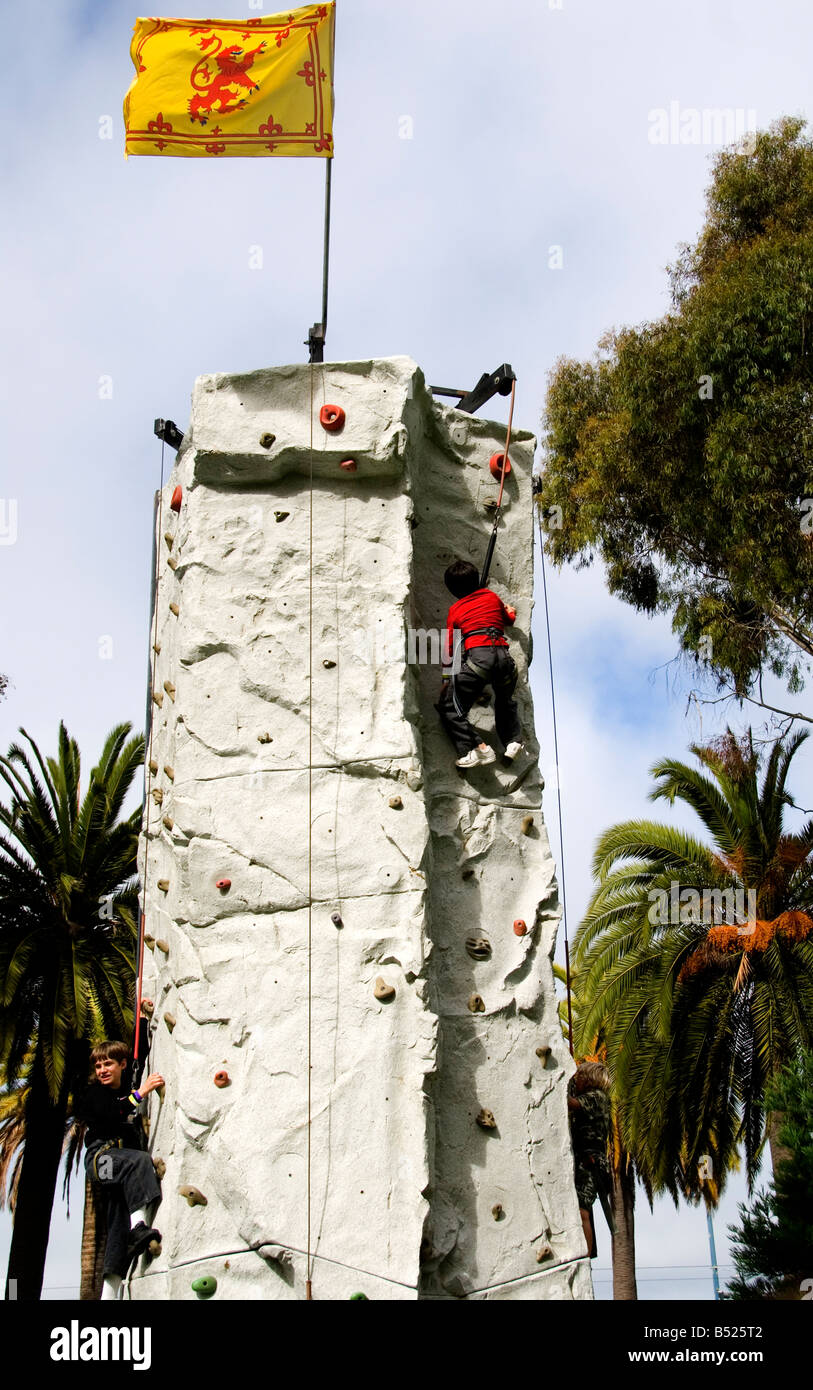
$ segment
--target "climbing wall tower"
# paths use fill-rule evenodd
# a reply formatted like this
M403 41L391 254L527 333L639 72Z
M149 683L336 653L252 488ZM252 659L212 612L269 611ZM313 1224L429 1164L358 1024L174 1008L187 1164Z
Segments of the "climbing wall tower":
M166 1168L156 1222L164 1236L161 1256L141 1264L128 1285L131 1298L192 1298L213 1292L215 1298L302 1299L309 1273L314 1299L591 1298L592 1290L573 1185L565 1090L572 1067L559 1030L550 961L560 909L544 820L527 668L532 597L532 435L515 431L491 585L518 609L512 638L526 755L461 774L437 719L439 637L450 601L441 576L455 556L482 563L497 492L488 459L504 448L504 427L434 403L414 362L394 358L201 377L195 385L191 423L158 509L150 764L140 867L147 889L144 994L155 1001L149 1066L166 1077L165 1095L150 1097L150 1149ZM493 710L479 705L471 717L493 743Z

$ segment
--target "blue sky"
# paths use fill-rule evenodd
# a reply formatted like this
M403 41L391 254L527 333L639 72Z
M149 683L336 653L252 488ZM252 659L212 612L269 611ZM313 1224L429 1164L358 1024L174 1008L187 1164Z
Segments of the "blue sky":
M700 228L711 146L651 144L651 112L670 106L753 110L760 128L784 114L809 114L813 11L794 0L612 0L503 0L403 0L339 0L329 359L411 354L433 383L465 386L506 359L518 373L516 424L539 431L547 374L561 355L589 358L606 329L658 317L668 308L666 264ZM320 315L322 164L311 160L124 159L121 102L133 75L128 46L137 12L116 0L59 0L48 8L33 82L27 65L10 72L3 94L6 289L3 380L8 388L0 498L17 502L18 538L0 549L4 593L0 665L13 682L0 710L0 746L7 748L21 723L49 750L62 717L91 762L110 726L123 719L143 724L148 622L151 514L161 451L151 432L155 416L171 417L184 429L195 376L304 360L306 328ZM723 727L720 707L686 707L691 679L664 667L676 654L667 620L648 621L606 595L600 570L549 572L571 933L590 894L589 864L596 836L613 820L650 813L648 768ZM705 1219L701 1212L659 1204L651 1217L641 1199L638 1248L642 1298L709 1297ZM77 1284L80 1200L69 1229L55 1218L46 1284L64 1296ZM546 649L539 592L532 678L546 776L553 774ZM734 1182L717 1224L720 1260L729 1259L724 1230L743 1186ZM596 1293L607 1297L608 1239L600 1233ZM220 18L264 12L222 0ZM9 1218L0 1214L0 1263L5 1261ZM264 270L249 269L250 247L263 246ZM30 9L12 0L6 12L30 23ZM556 842L554 796L547 795L545 813ZM112 398L99 398L102 377L112 379ZM553 246L561 248L561 269L549 268ZM114 139L99 139L110 115ZM487 409L505 419L505 401Z

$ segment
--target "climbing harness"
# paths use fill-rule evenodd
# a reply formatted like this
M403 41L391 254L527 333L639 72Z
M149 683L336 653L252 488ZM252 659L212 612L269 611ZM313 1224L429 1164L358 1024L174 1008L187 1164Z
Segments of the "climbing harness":
M95 1179L99 1182L103 1181L100 1177L98 1170L98 1161L100 1157L114 1148L122 1149L123 1145L121 1138L116 1138L107 1140L95 1151L92 1164L93 1172Z
M550 679L554 742L555 767L557 791L558 819L565 956L568 1029L568 1043L571 1056L574 1056L572 1014L572 997L566 895L566 883L560 779L556 704L551 641L544 547L541 512L538 511L538 529L540 544L541 564ZM534 484L534 495L541 489L535 479Z
M516 378L513 378L511 386L510 406L505 448L499 468L500 487L496 510L495 510L493 527L487 550L482 572L480 576L480 588L486 587L497 538L497 533L501 516L503 494L506 477L510 470L509 449L515 398ZM496 455L490 461L491 470L497 477L495 460L500 456Z

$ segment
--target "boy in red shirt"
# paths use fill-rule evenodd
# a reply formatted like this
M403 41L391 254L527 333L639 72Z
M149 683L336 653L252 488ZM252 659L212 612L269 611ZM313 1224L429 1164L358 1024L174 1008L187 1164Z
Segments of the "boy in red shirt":
M442 690L438 709L442 722L458 753L457 766L467 768L495 762L494 749L482 741L466 717L471 706L488 684L494 691L496 732L504 746L506 759L513 760L522 749L520 724L513 694L519 676L504 635L504 623L513 624L517 615L490 589L480 587L478 571L471 563L458 560L447 568L443 580L457 601L449 608ZM454 645L456 630L463 647L461 663Z

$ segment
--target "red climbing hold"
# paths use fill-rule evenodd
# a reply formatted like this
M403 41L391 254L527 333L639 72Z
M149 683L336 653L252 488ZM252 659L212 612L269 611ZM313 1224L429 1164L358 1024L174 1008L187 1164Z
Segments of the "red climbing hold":
M216 886L219 890L223 891L228 890L231 886L231 880L228 878L223 878L217 881Z
M346 459L348 460L341 461L339 467L346 472L353 472L357 471L357 462L353 459Z
M324 429L328 432L334 433L339 431L344 427L346 417L344 409L334 404L326 404L320 409L319 418L320 422Z
M214 1077L214 1083L216 1087L221 1088L227 1087L230 1083L230 1078L228 1072L225 1070L219 1070Z
M489 459L489 467L492 474L495 478L500 479L503 473L503 462L506 456L502 453L496 453ZM512 472L510 458L506 463L504 472L506 477Z
M170 509L177 513L180 513L182 502L182 487L179 485L175 487L170 504Z
M513 923L513 931L518 936L524 936L527 932L527 926L525 921L521 919L516 919Z

